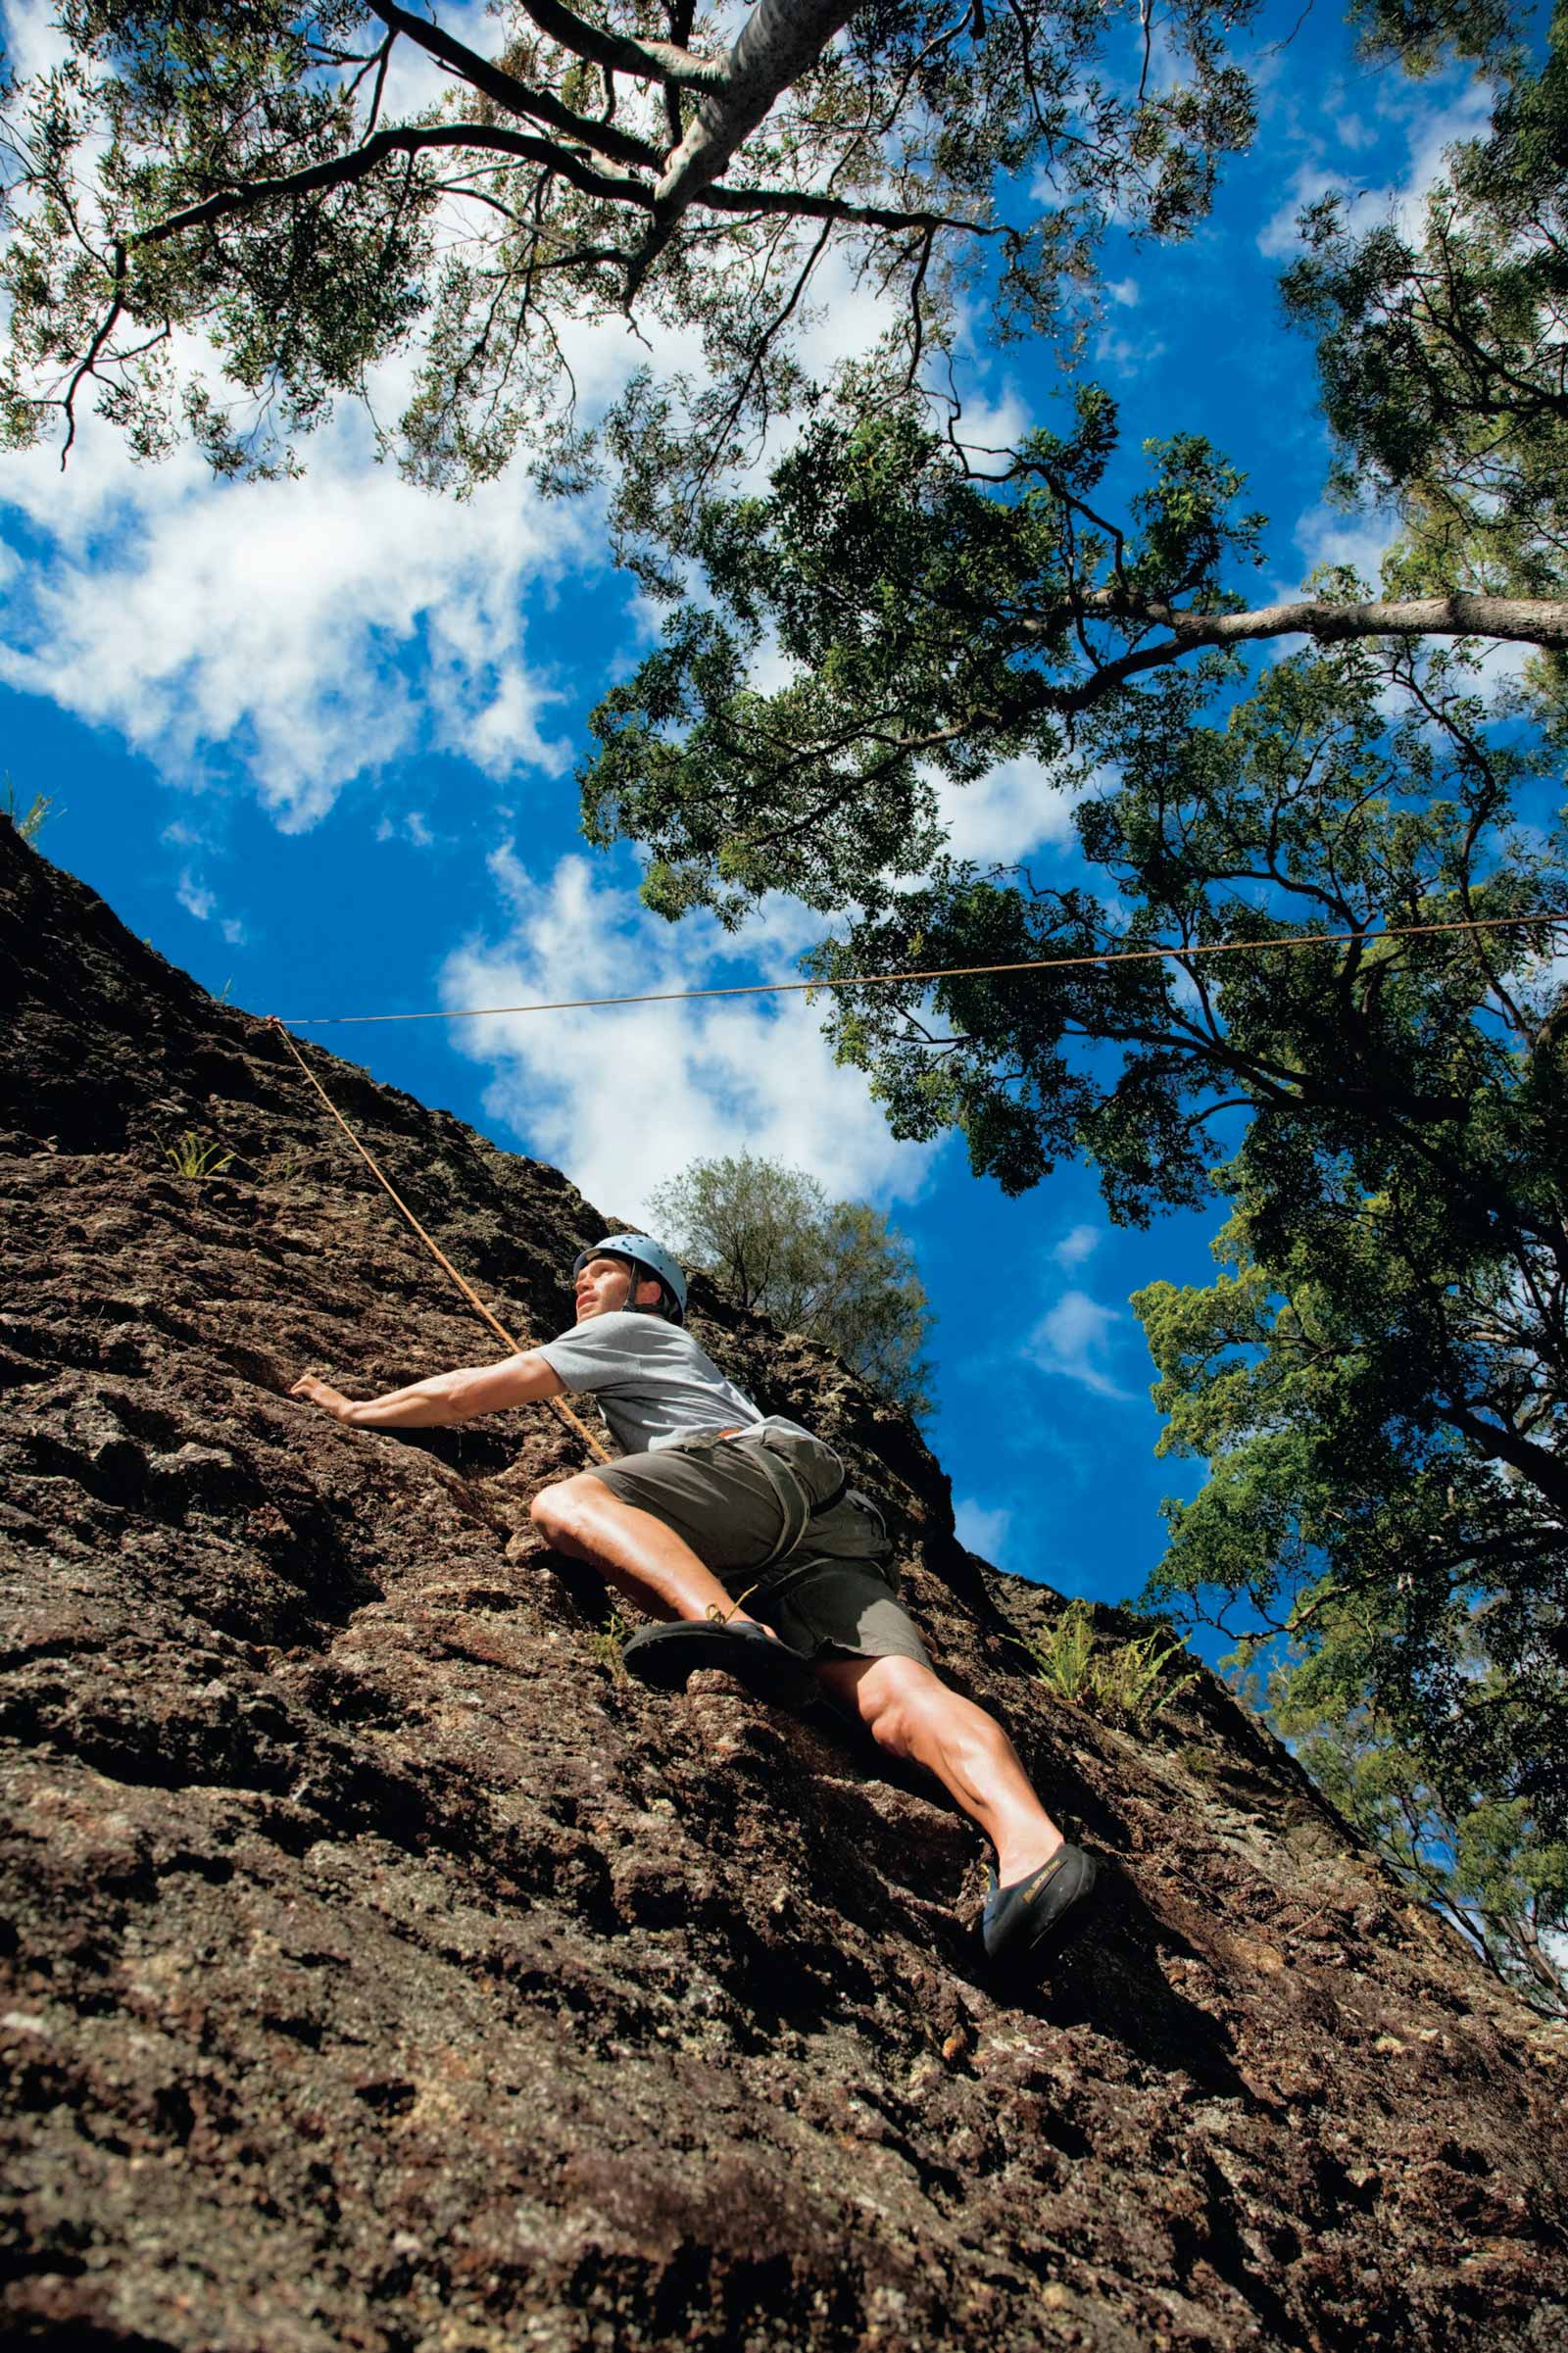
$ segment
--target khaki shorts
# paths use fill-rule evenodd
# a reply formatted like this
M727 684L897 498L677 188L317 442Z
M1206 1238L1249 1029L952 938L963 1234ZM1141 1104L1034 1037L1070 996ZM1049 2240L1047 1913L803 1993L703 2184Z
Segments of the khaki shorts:
M850 1495L819 1509L843 1483L843 1466L835 1451L814 1437L765 1426L728 1439L698 1435L589 1471L625 1503L651 1513L685 1541L708 1567L724 1578L733 1598L808 1657L905 1655L929 1666L929 1653L897 1594L890 1541L875 1505ZM773 1558L791 1524L788 1503L794 1496L808 1517L799 1544Z

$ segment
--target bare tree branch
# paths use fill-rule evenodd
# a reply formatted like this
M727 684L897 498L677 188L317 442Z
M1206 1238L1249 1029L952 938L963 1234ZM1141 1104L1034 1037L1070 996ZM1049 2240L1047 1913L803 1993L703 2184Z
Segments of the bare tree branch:
M1568 601L1462 593L1401 602L1372 600L1354 605L1308 598L1240 613L1208 613L1182 609L1117 587L1067 600L1053 613L1021 624L1027 636L1053 637L1076 617L1112 619L1167 628L1171 639L1124 659L1135 669L1160 665L1188 652L1300 633L1324 644L1375 637L1475 637L1568 650ZM1132 672L1121 662L1106 666L1119 678Z
M521 0L525 13L551 39L589 62L644 79L657 79L675 87L721 88L727 70L726 59L703 58L678 43L612 33L586 22L556 0Z
M721 175L736 151L766 117L783 89L804 73L854 13L853 0L759 0L724 65L722 81L699 97L682 142L669 157L656 192L655 220L628 272L628 294L632 296L689 206Z
M392 128L377 133L360 147L276 178L252 180L241 188L220 191L150 226L126 240L130 244L157 243L178 233L285 197L322 191L361 179L393 155L456 148L479 149L544 165L587 193L650 206L653 193L645 183L608 176L547 141L504 128L469 124Z
M113 254L112 275L114 292L110 308L94 334L88 349L73 374L62 401L67 422L67 431L61 454L61 470L65 471L76 429L75 399L81 383L95 371L95 365L122 311L125 263L125 246L117 240Z
M441 26L395 4L395 0L366 0L370 12L389 27L407 37L506 112L538 121L604 156L628 165L658 169L659 153L647 142L594 119L576 114L548 93L536 90L454 37Z

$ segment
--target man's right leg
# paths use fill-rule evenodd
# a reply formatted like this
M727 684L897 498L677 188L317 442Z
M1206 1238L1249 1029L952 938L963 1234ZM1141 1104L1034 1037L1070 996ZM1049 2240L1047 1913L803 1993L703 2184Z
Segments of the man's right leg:
M705 1620L714 1608L727 1619L752 1624L749 1614L735 1605L725 1588L679 1535L654 1514L626 1503L593 1473L584 1473L542 1490L530 1506L531 1518L553 1548L595 1568L611 1584L652 1614L662 1619Z

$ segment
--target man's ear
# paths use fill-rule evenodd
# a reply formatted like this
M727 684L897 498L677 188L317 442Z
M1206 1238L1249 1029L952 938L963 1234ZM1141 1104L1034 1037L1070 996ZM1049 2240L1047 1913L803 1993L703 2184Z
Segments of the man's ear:
M662 1296L662 1285L655 1279L648 1279L638 1283L635 1287L634 1295L635 1303L640 1306L651 1306L657 1304Z

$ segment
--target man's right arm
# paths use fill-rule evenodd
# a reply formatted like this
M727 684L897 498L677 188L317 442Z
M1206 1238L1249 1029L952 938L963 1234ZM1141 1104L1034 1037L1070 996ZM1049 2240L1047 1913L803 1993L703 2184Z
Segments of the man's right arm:
M526 1351L489 1365L454 1369L368 1400L353 1401L317 1377L308 1374L295 1383L290 1394L318 1404L346 1426L396 1430L447 1427L487 1414L563 1395L565 1385L538 1351Z

